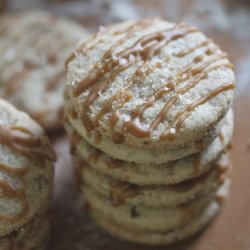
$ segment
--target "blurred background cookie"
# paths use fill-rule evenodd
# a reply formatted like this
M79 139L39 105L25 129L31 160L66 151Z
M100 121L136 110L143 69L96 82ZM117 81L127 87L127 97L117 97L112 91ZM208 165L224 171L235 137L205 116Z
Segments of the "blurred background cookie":
M64 69L64 63L65 59L79 39L83 37L85 32L81 26L71 21L43 12L32 11L25 13L21 13L14 15L5 15L0 17L0 28L2 36L0 43L0 55L1 59L0 66L0 96L14 104L18 108L28 113L48 131L55 130L61 127L61 119L62 99L65 78Z

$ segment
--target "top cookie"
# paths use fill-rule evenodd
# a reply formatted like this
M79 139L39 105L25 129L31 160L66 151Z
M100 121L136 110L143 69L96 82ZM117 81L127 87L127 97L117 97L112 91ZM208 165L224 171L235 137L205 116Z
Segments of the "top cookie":
M42 128L27 115L16 109L11 105L0 99L0 236L5 235L24 225L38 214L47 209L51 195L53 184L55 154L49 141Z
M13 16L8 15L0 17L0 31L1 35L0 44L0 97L6 99L22 110L29 113L35 119L47 130L56 129L61 126L60 117L63 100L62 95L65 81L64 64L65 59L71 51L76 42L83 37L85 33L83 28L79 25L73 22L53 16L45 12L29 12Z
M82 135L94 145L96 140L101 144L96 146L107 152L105 145L110 145L110 140L116 143L143 148L173 148L189 144L200 139L224 117L231 105L233 98L233 90L235 86L235 77L226 54L216 45L196 28L184 23L176 24L166 22L160 19L147 19L136 21L131 21L111 26L85 39L72 55L66 61L68 71L66 89L67 96L77 116L82 122Z

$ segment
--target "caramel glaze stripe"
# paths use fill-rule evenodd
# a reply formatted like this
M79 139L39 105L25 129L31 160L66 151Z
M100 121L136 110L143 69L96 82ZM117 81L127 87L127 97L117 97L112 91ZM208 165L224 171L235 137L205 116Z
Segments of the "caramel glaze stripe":
M124 104L128 102L132 97L132 93L126 91L134 82L136 77L141 76L141 80L145 79L146 75L147 75L157 67L163 67L163 63L165 63L170 59L168 58L161 62L157 62L153 65L151 65L146 61L139 67L138 68L129 80L127 85L110 98L106 103L104 103L103 107L97 115L95 119L94 127L98 127L100 119L107 113L112 109L112 104L113 106L114 101L120 101L120 103L119 107L115 109L115 110L111 115L109 122L112 126L111 125L111 129L115 127L116 123L116 122L113 121L118 121L117 117L116 112L118 108L122 108ZM124 98L120 99L120 96L124 96L124 93L127 97L125 101ZM113 138L118 138L115 134L114 129L113 130ZM144 73L143 72L142 74L143 70L145 70Z
M182 51L174 55L177 57L184 57L198 49L208 45L211 43L212 43L212 39L206 39L199 44L192 47L185 51Z
M26 129L18 126L13 126L13 129L7 126L0 125L0 143L1 143L9 147L15 151L25 156L36 164L36 165L41 166L43 165L45 160L45 156L43 153L37 152L34 151L34 147L38 147L41 143L41 140ZM16 134L15 136L14 131L16 130L17 130L27 135L28 136L21 136ZM45 155L48 157L50 156Z
M0 163L0 169L10 173L15 174L21 176L25 174L27 172L28 168L26 167L17 167L19 168L15 167L17 168L10 167L10 166L3 163Z
M83 104L83 111L81 115L81 118L84 126L89 133L93 128L93 125L90 119L89 118L88 113L87 113L90 106L98 96L100 92L103 92L107 87L120 73L120 72L125 70L130 66L132 65L132 62L131 62L127 64L122 66L119 68L112 71L109 78L108 78L101 83L100 83L97 85L96 83L91 89L88 96L87 97L84 101Z
M102 154L102 151L96 148L93 148L87 158L88 160L89 161L93 163L94 164L96 163Z
M203 69L204 70L211 65L211 64L223 59L225 59L227 58L227 54L226 53L222 53L218 55L216 55L209 60L205 62L201 65L198 65L198 67L195 67L198 62L194 59L192 63L182 72L178 73L177 76L178 80L176 84L180 85L179 84L189 79L191 75L193 77L203 73ZM199 55L199 62L201 62L204 58L202 55ZM214 52L216 51L215 49Z
M149 46L146 46L146 52L144 56L143 57L144 60L147 60L155 55L155 53L159 53L161 48L167 44L169 42L173 40L181 37L189 33L197 31L196 29L191 28L187 30L185 33L182 29L182 32L178 33L178 28L175 26L173 29L166 31L166 40L164 40L165 36L161 39L164 39L159 43L154 44ZM114 125L110 126L112 131L113 131L113 140L115 143L122 143L123 139L123 137L120 133L114 133L114 126L118 121L119 119L119 115L117 111L113 113L111 117L114 118L110 120L110 124ZM139 46L141 46L145 43L146 45L147 38L149 43L152 39L153 39L155 34L151 34L143 38L136 42L135 47L142 42L142 45ZM140 131L142 132L143 136L148 136L148 132L145 130L140 126ZM139 124L138 118L134 120L137 128ZM169 35L169 32L172 32L176 29L177 29L176 33L174 32L173 36ZM181 24L178 26L182 27L186 25ZM157 36L161 33L160 32L156 32ZM129 126L129 123L127 123L127 126ZM114 134L116 135L115 137Z
M100 37L104 32L103 31L99 31L95 33L87 39L82 42L79 47L74 50L68 57L65 61L65 67L67 70L68 65L71 61L75 59L78 54L84 54L89 50L93 48L96 44L98 44Z
M123 43L133 36L136 32L145 26L145 24L137 25L137 23L132 26L131 28L131 32L127 34L120 39L115 42L103 55L99 61L93 66L93 69L89 75L85 78L79 82L73 93L75 97L78 96L84 91L93 85L96 84L100 77L105 73L109 72L109 71L114 69L114 67L119 65L119 60L118 56L123 52L127 50L126 49L122 51L117 55L113 55L112 59L112 55L117 48Z
M194 68L194 65L189 66L182 72L178 73L179 78L177 83L179 84L189 78L189 75L196 76L196 77L192 83L176 91L173 85L167 86L168 88L166 92L173 92L177 94L171 97L164 106L163 108L157 116L154 122L151 124L149 129L144 129L140 123L140 118L144 110L148 107L152 106L155 100L157 100L162 97L157 92L144 103L140 108L136 110L136 116L133 116L131 120L125 124L126 131L131 133L135 136L140 137L146 137L150 136L152 132L160 123L165 118L168 113L170 109L179 99L178 94L182 94L186 93L187 91L195 86L203 79L207 76L208 72L203 71L213 63L221 59L226 58L226 54L223 53L213 58L206 62L201 66ZM226 66L230 67L232 65L227 63L224 65L219 65L215 66L208 71L211 71L221 67ZM181 77L182 74L185 77Z
M112 131L112 139L118 143L121 139L121 138L118 134L114 132L114 128L118 120L116 118L116 114L115 114L118 109L122 108L124 104L128 102L132 97L132 93L128 91L120 91L110 99L107 102L103 104L102 108L98 113L93 123L95 127L98 127L99 126L99 122L101 118L102 117L111 109L114 102L115 101L117 101L115 111L110 117L109 120L110 127L113 128ZM97 135L99 135L99 140L95 140L95 143L98 144L100 143L101 137L98 133Z
M8 85L6 81L5 85L6 87L5 91L4 96L7 99L14 93L19 89L20 89L29 75L31 71L31 69L29 68L24 69L26 70L22 69L21 71L13 73L9 80L8 81Z
M137 27L142 25L143 26L151 24L156 21L157 21L161 20L157 17L154 17L150 18L139 20L135 22L134 22L129 26L124 29L116 31L111 35L120 35L131 31L131 29L137 28Z
M65 76L65 73L63 69L62 71L58 72L53 78L49 80L47 85L46 87L46 91L50 91L48 92L55 90L58 86L58 84L59 86L61 82L62 83Z
M105 103L102 110L98 113L96 118L95 121L95 127L97 127L102 116L106 114L112 108L113 100L116 100L120 94L120 92L123 92L125 88L126 89L132 84L134 83L135 76L136 77L140 75L144 80L147 74L148 75L154 68L159 67L163 67L164 63L165 63L170 60L167 58L162 62L156 62L155 65L151 66L145 61L142 65L142 66L138 68L129 81L129 83L121 90L112 97L112 99L107 102L108 108ZM149 132L149 131L144 130L140 125L138 116L144 112L148 107L151 107L156 99L160 99L163 96L164 92L170 92L169 89L174 89L174 85L170 83L167 83L167 86L162 90L157 92L154 96L150 97L148 101L146 101L146 104L141 106L138 111L137 109L133 115L132 113L132 119L135 119L135 123L140 127L140 131L145 131L147 136ZM211 44L211 39L206 39L198 45L197 45L182 53L178 53L176 56L181 57L185 56L199 48L209 45L210 42ZM114 112L111 116L111 121L113 120L118 121L117 116ZM145 69L146 67L144 74L141 73L145 66ZM111 124L114 124L114 122L111 122ZM113 125L111 129L114 127Z
M131 78L129 80L128 84L114 95L105 103L104 103L102 108L98 113L95 119L94 123L94 127L98 127L99 126L99 122L103 116L109 112L112 108L114 101L118 102L117 103L117 106L111 115L109 119L109 123L112 131L112 137L113 141L117 143L121 143L123 139L123 136L114 130L115 126L119 119L118 110L118 109L122 108L125 103L126 103L133 97L131 92L125 90L128 89L134 82L134 78L139 75L146 64L146 62L144 62L135 72Z
M81 136L77 132L73 130L70 136L70 141L73 146L76 146L81 140Z
M32 29L34 28L33 23L30 23L29 26L25 26L21 27L24 29L20 29L20 26L18 30L18 32L15 28L14 32L9 33L10 37L8 37L8 40L15 41L20 41L20 40L23 36L24 33L31 33L33 35L37 34L35 32L31 32L33 31ZM12 26L17 26L16 24L18 21L18 19L22 18L22 14L18 15L17 15L10 17L7 18L11 19L9 21L9 23L6 28L8 28ZM5 45L9 47L9 43L5 43L7 44ZM0 55L2 52L3 51L0 51ZM32 41L35 42L35 41L36 40ZM5 49L7 48L5 47L4 47ZM37 36L36 37L37 39Z
M118 168L124 165L125 163L124 161L110 157L106 160L106 162L108 169L113 169Z
M93 124L96 128L99 124L99 122L101 118L102 117L110 110L112 109L112 106L115 101L119 104L118 105L126 102L132 98L132 93L127 91L119 91L117 94L112 96L108 101L103 104L101 109L96 116L94 121Z
M20 200L22 208L20 212L18 214L14 215L12 215L0 214L0 219L10 221L15 221L20 219L27 214L28 210L28 204L26 200L25 195L23 188L22 189L18 189L15 187L10 183L4 180L0 180L0 189L2 189L1 194L0 192L0 197L9 198L16 198ZM0 166L1 168L1 164Z
M41 139L34 135L26 128L19 126L12 126L12 127L1 125L0 128L0 142L14 150L33 160L34 159L33 154L34 154L36 161L39 161L39 165L42 164L41 155L37 153L32 152L31 148L36 147L41 145ZM6 180L0 180L0 188L2 191L0 197L9 198L16 198L20 200L22 206L22 210L16 215L0 215L0 219L6 220L13 221L17 220L21 218L27 213L28 209L28 204L25 195L24 189L18 189ZM21 177L27 172L28 168L26 167L18 168L14 168L3 163L0 163L0 170L7 172L8 174L12 174L17 175ZM22 135L17 134L19 131Z
M93 43L88 44L88 43L90 39L84 40L81 45L70 54L65 61L64 65L67 70L68 65L71 61L75 59L75 58L79 53L83 53L93 45L99 41L97 38L99 37L97 35L92 42Z
M5 98L7 98L12 94L18 91L26 81L26 80L30 74L35 68L40 67L35 62L23 61L23 65L22 70L14 73L6 85ZM27 45L26 43L21 46L23 46L28 47L34 43L37 39L37 37L39 37L43 39L39 39L39 43L36 42L36 47L38 47L41 42L45 40L45 29L38 29L38 32L32 32L33 36L30 36L27 40ZM60 76L56 75L53 79L50 80L46 88L47 91L51 91L57 86L59 77L62 78L62 73L64 72L60 72ZM52 34L49 33L47 37L48 37ZM22 49L20 52L23 53Z
M83 104L84 108L82 114L82 120L84 125L88 132L93 129L93 125L87 113L90 106L94 101L99 94L99 93L104 91L109 85L117 76L119 74L133 64L133 62L127 62L127 64L123 65L112 71L109 77L105 80L101 82L97 85L96 83L99 79L103 73L103 71L108 72L113 68L119 64L119 60L114 61L109 61L102 66L102 69L99 61L94 67L96 71L94 74L92 73L86 78L81 81L75 91L73 94L78 95L87 88L91 86L90 92L86 99L85 99ZM111 57L113 51L118 47L126 40L133 36L134 32L136 32L139 28L138 26L134 26L138 29L135 29L130 33L124 37L113 44L109 50L105 52L103 56L100 61L102 62Z
M99 41L97 38L100 38L101 35L105 33L111 29L104 29L106 30L97 32L92 36L81 44L76 50L72 52L66 60L65 63L65 68L67 68L69 63L76 58L76 57L79 53L83 53L83 49L85 53L88 50L93 48ZM141 27L145 26L148 24L153 23L151 22L157 19L151 18L151 19L141 20L136 23L131 24L130 26L122 30L111 33L111 35L119 35L123 34L128 31L138 30L140 26ZM93 38L92 43L90 44L87 43L91 41L91 38Z
M111 202L113 206L119 206L124 204L128 198L132 198L144 191L149 191L157 187L158 188L162 190L163 189L179 193L183 193L188 192L196 186L204 183L211 176L217 178L220 176L221 171L217 168L211 168L209 171L202 175L195 178L190 179L177 184L171 185L148 185L138 186L138 185L127 182L116 182L112 184L111 183L110 192L110 196Z
M211 99L226 91L232 90L236 87L234 82L230 82L216 88L207 94L196 101L188 105L187 106L184 110L178 112L174 118L172 120L169 126L166 130L160 137L160 139L168 139L173 140L176 138L176 134L182 126L182 125L186 119L191 113L195 108L207 102Z
M105 157L104 153L100 150L91 146L91 147L87 149L87 154L86 158L88 162L88 164L96 164L99 159L102 161L104 160L107 167L107 168L112 169L120 167L126 163L122 160L116 159L110 156L106 157ZM78 145L76 144L78 143L74 144L72 145L74 146ZM106 158L103 158L104 157ZM100 159L101 158L103 159Z
M176 95L170 98L158 115L155 120L151 125L149 129L144 129L140 122L140 119L142 115L145 110L153 105L156 100L161 99L164 94L166 93L175 92L175 87L173 83L171 82L167 82L165 87L157 90L154 94L145 101L145 103L135 109L132 114L131 119L131 120L126 123L124 127L125 128L127 132L129 132L137 137L146 137L150 136L152 131L156 128L161 121L167 114L169 110L175 102L176 103L179 99L180 98ZM183 81L187 79L187 78L180 77L180 75L184 75L188 73L190 70L195 70L191 68L195 65L190 66L192 67L188 66L183 72L178 73L180 81ZM212 62L214 61L213 59Z
M123 105L129 101L132 97L132 94L133 93L124 91L124 95L122 99L120 99L120 101L117 105L114 111L110 117L109 119L109 123L112 133L112 139L114 142L119 144L120 143L123 141L123 135L120 133L115 132L115 127L119 119L119 115L118 110L123 107Z
M115 143L122 143L123 139L123 135L120 133L116 133L114 132L114 128L119 119L119 116L118 111L115 111L111 116L110 121L111 129L113 134L112 138ZM158 54L161 48L162 47L166 45L166 43L167 43L171 41L171 38L168 38L170 39L163 42L165 43L156 44L148 46L146 46L146 56L145 58L144 56L144 60L148 60L149 58L146 57L151 57L157 52ZM140 127L140 130L143 134L143 136L148 135L148 132L142 129L142 127ZM191 30L186 31L187 33L186 34L196 31L195 29L191 29ZM138 119L135 119L135 122L137 126L137 128L139 124ZM138 42L143 41L145 41L145 38L143 38L137 42L136 44L140 44ZM149 35L149 41L151 41L152 37L152 35ZM183 26L183 24L180 24L180 26ZM149 47L151 51L150 53L149 51ZM182 34L182 36L185 35L185 34ZM175 28L171 29L174 30L174 29ZM158 31L157 35L159 33ZM174 38L173 36L172 40ZM170 31L169 29L168 32ZM143 133L145 132L146 134Z

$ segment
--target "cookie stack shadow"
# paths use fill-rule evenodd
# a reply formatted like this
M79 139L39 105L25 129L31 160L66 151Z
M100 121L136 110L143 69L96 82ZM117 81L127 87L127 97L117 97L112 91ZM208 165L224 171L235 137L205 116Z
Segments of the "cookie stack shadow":
M231 108L234 84L234 76L229 62L224 53L210 40L193 27L185 24L172 25L159 19L146 19L136 22L128 22L112 26L86 39L71 56L67 62L68 76L65 93L65 127L70 139L78 188L84 199L90 213L101 226L113 234L130 241L152 245L167 244L182 240L195 234L201 230L214 218L228 194L230 185L230 168L231 164L229 154L233 130L233 112ZM183 89L179 90L173 76L178 75L175 70L180 64L185 70L183 77L190 76L192 87L188 81ZM171 70L164 70L163 62L166 56ZM165 74L167 75L167 86L160 85ZM119 64L114 58L119 55L124 61ZM163 47L156 47L150 43L155 40ZM152 75L150 81L144 76L145 72ZM152 66L143 70L145 61ZM207 75L198 78L205 70ZM159 64L157 69L153 68L155 62ZM88 52L94 57L89 60ZM206 89L199 85L206 84ZM112 47L109 43L113 37ZM119 80L119 74L124 74ZM88 64L95 65L88 68ZM179 93L176 99L174 94ZM176 47L181 49L176 52ZM133 64L128 63L133 59Z

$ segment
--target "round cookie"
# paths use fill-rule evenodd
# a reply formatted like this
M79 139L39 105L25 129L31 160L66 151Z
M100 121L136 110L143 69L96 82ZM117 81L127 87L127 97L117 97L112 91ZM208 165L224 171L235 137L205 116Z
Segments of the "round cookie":
M91 208L101 213L106 217L116 221L116 222L132 229L132 228L140 230L157 231L163 232L162 231L174 229L175 227L180 226L184 224L193 217L201 213L214 197L214 192L209 193L191 201L173 207L157 206L159 207L147 206L139 203L135 205L127 203L126 200L121 204L115 205L110 198L97 192L93 189L87 186L85 186L83 190L84 196Z
M214 161L216 161L220 154L226 151L228 146L231 142L233 130L233 113L231 109L225 117L223 126L219 136L205 149L204 149L198 154L189 156L170 163L157 164L137 164L118 160L113 158L92 146L80 137L77 133L73 132L72 128L66 124L66 128L70 137L71 143L75 147L78 158L84 158L90 166L98 171L121 181L127 181L131 183L139 185L170 184L176 184L200 175L208 171Z
M66 94L81 126L78 132L93 145L110 155L119 159L137 162L142 162L144 158L150 158L150 162L157 162L158 154L150 155L151 150L155 149L159 151L188 145L201 139L223 118L231 106L235 84L235 77L226 54L216 45L196 28L184 23L177 24L169 23L160 19L155 18L136 21L130 21L111 26L87 38L77 47L75 52L66 60L67 72ZM130 151L131 146L135 150L144 148L144 153L139 161ZM113 156L116 147L119 147L119 155Z
M225 154L215 162L209 172L187 181L173 185L146 185L140 186L127 182L121 181L101 173L89 167L87 162L83 169L81 165L79 170L77 165L76 170L77 177L79 187L84 193L85 186L92 188L97 192L108 197L113 205L117 206L125 202L132 205L143 205L151 207L173 207L181 204L186 203L205 195L209 193L214 193L218 188L219 184L219 180L225 173L230 165L229 155Z
M47 209L48 204L50 200L53 186L54 168L55 155L49 140L41 127L26 114L18 110L8 103L0 99L0 178L0 186L1 190L0 205L0 236L4 236L21 227L35 216L39 211Z
M63 93L65 77L64 66L65 59L70 52L75 43L83 37L85 33L84 29L79 25L71 21L57 17L45 12L31 11L32 12L23 13L12 16L8 15L1 16L0 27L1 36L0 45L0 97L6 99L22 110L28 113L47 130L53 130L61 127L61 114L63 103Z
M227 198L230 187L230 179L226 179L224 183L218 191L219 193L223 193L223 195L219 194L220 199L218 201L216 198L210 202L206 209L205 209L199 214L191 219L183 225L172 230L167 230L162 232L156 231L155 232L144 230L139 230L135 228L127 227L125 225L121 224L114 220L106 217L104 214L90 207L89 211L96 220L99 225L112 234L120 237L126 240L139 243L150 245L156 245L171 244L171 243L183 240L197 233L203 229L208 225L218 212L221 206L221 201L223 201Z
M178 148L171 148L173 149L164 148L160 149L154 148L150 150L143 148L136 148L131 146L124 148L124 145L120 144L113 145L113 149L110 155L115 158L127 161L129 159L136 163L147 164L151 163L152 164L157 164L166 163L170 161L174 161L189 155L194 154L198 152L202 149L208 146L215 138L215 137L219 135L223 124L225 119L223 119L214 127L202 138L198 141ZM68 106L66 109L66 124L68 120L71 125L74 129L76 131L81 135L81 121L75 118L71 115L72 111ZM121 150L123 155L126 150L126 159L120 159ZM106 152L105 149L101 149L106 153L109 154L109 152ZM109 146L112 147L112 144Z

